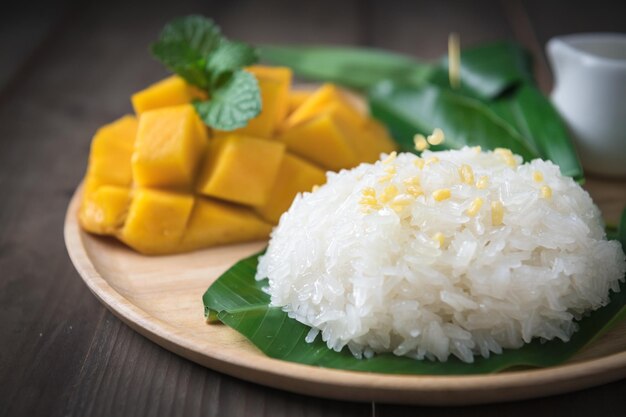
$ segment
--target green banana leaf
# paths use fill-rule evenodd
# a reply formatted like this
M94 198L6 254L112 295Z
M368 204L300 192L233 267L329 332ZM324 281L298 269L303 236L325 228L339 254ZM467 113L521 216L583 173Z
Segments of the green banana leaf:
M304 340L310 328L293 319L280 309L269 305L271 299L262 289L268 285L267 280L255 281L255 275L259 253L238 262L213 283L203 296L205 312L210 321L219 321L239 332L267 356L287 361L322 367L347 370L393 374L446 375L459 375L492 373L511 368L524 367L544 367L556 365L565 361L581 349L595 340L626 317L626 284L622 283L620 292L611 294L610 303L578 321L579 329L567 343L557 340L541 343L538 339L516 350L506 350L501 354L486 358L478 357L472 365L451 357L447 362L435 362L427 360L418 360L386 354L377 355L370 359L355 359L346 348L339 352L329 349L319 336L310 344ZM619 240L626 241L626 209L622 218Z
M517 44L509 42L496 43L466 50L461 53L461 89L453 90L449 87L447 59L442 59L442 65L429 76L428 82L460 95L475 98L481 101L516 131L524 140L528 146L536 151L541 158L550 160L559 165L563 174L570 176L579 181L583 180L583 170L564 123L556 110L545 96L535 87L532 75L531 59L528 53Z
M626 209L624 209L621 216L620 220L619 225L607 225L606 228L607 238L611 240L619 240L625 252L626 252Z
M427 84L417 87L405 86L389 80L380 83L371 90L369 97L370 108L373 116L382 121L390 128L392 135L404 150L412 150L414 133L430 134L436 126L444 130L446 137L444 143L432 149L457 149L467 145L479 145L486 149L494 149L498 147L508 148L528 161L540 156L536 149L530 147L527 141L511 126L498 116L486 105L476 99L459 95L435 85Z
M461 50L460 71L461 84L459 93L483 100L491 100L496 98L524 83L533 83L531 58L526 50L516 43L502 41ZM442 59L436 71L432 73L429 82L443 86L449 86L448 71L448 57Z
M581 180L583 176L583 170L575 150L571 143L567 130L560 116L545 96L535 87L529 84L522 84L508 95L488 103L489 108L516 130L539 154L544 159L548 159L560 166L562 174Z
M386 79L399 80L408 85L419 85L426 81L443 86L448 86L448 73L447 58L437 63L425 63L407 55L372 48L294 45L290 46L263 45L259 48L261 60L272 64L291 67L299 77L311 80L333 82L360 90L367 90L380 81ZM525 81L532 81L531 61L527 52L518 44L511 42L498 42L461 50L461 93L486 100L492 99L511 89Z
M408 56L378 49L322 46L280 46L267 45L259 47L260 56L263 61L292 68L298 77L319 81L333 82L359 90L367 90L379 81L387 78L402 79L412 83L418 84L428 79L435 68L431 64L422 63Z
M486 149L505 147L522 156L526 161L536 158L551 160L560 166L562 173L578 180L583 180L583 169L562 120L548 100L533 86L523 83L506 96L487 102L458 94L446 88L426 83L421 86L408 86L387 80L380 83L370 91L369 102L372 115L385 123L403 150L413 151L413 137L415 133L429 134L436 127L442 128L446 134L446 142L432 149L457 149L466 145L479 145Z

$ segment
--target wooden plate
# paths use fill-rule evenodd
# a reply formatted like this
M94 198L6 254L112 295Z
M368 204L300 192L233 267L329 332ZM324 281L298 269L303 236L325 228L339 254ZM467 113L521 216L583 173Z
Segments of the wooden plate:
M117 316L135 330L166 349L212 369L260 384L304 394L345 400L438 405L456 405L498 402L544 396L571 391L605 383L626 377L626 322L622 324L564 366L477 376L399 376L335 370L307 366L268 358L235 331L223 325L209 325L204 322L202 296L208 286L223 272L238 260L256 252L264 246L264 242L229 246L173 256L144 257L111 239L95 237L82 231L77 222L80 188L75 194L67 211L64 230L66 245L71 259L82 278L98 299Z

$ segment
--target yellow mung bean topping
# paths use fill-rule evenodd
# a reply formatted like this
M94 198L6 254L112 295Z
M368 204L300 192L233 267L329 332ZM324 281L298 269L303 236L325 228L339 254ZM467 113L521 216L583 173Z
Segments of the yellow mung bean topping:
M495 202L491 202L491 211L492 225L494 226L498 226L502 224L503 223L504 209L502 203L499 201L493 201Z
M444 189L440 189L433 191L432 195L436 202L437 201L443 201L451 197L451 190L448 188L442 188Z
M413 139L414 141L414 146L417 151L421 152L427 149L428 149L429 145L424 135L420 134L416 134Z
M476 197L472 202L468 208L466 212L469 216L474 216L478 213L481 208L483 204L483 199L479 197Z

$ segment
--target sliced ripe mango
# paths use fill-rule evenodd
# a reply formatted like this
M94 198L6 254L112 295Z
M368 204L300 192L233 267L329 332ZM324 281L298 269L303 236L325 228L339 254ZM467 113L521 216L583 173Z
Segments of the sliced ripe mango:
M193 250L205 247L244 241L252 241L267 238L273 226L261 220L252 210L240 206L198 196L181 243L182 250Z
M346 98L339 88L332 84L325 84L317 90L306 99L286 120L284 124L284 129L289 129L318 115L326 109L330 105L334 103L341 103L348 107L353 107L351 102ZM360 115L360 119L364 122L368 118L364 115Z
M293 90L289 92L288 99L288 114L291 114L305 102L313 93L313 91L305 90Z
M190 195L144 188L138 188L135 192L126 221L119 234L119 238L134 249L145 254L161 254L178 252L181 250L179 245L194 204L194 197Z
M360 130L358 134L358 153L361 159L365 162L374 162L379 159L381 153L387 153L397 150L397 145L390 136L387 130L382 124L377 121L372 119L367 121L365 125Z
M256 208L256 211L266 220L272 223L277 224L281 216L291 205L294 199L299 192L305 192L310 191L316 185L320 185L326 182L325 172L316 166L290 154L285 154L275 183L270 194L270 197L265 205Z
M206 100L206 94L200 90L186 83L186 81L177 75L173 75L147 87L147 88L132 95L131 100L134 109L137 115L147 111L159 108L180 105L189 103L194 99Z
M130 186L132 179L131 165L130 162L133 150L137 128L137 119L133 116L127 115L114 122L101 127L96 133L92 141L89 159L89 164L87 176L96 179L102 184L125 186Z
M361 130L366 122L363 117L354 107L350 106L344 102L340 101L329 103L322 112L319 113L322 114L329 113L351 127L356 130Z
M216 138L209 151L209 156L200 171L198 185L198 192L207 196L219 198L229 201L253 206L262 205L266 203L275 180L285 151L285 145L277 141L272 141L236 134Z
M112 234L124 224L126 216L131 199L131 189L119 186L105 185L99 187L88 194L83 201L79 213L79 220L82 227L91 232L99 234Z
M280 138L286 145L288 150L303 158L324 168L335 171L356 166L359 162L356 152L352 147L350 137L351 131L345 124L327 112L285 131Z
M388 153L396 149L396 145L388 135L385 127L373 119L363 122L354 114L355 110L351 107L346 106L340 103L334 103L327 107L326 113L336 120L338 124L342 127L347 141L355 153L359 162L367 162L372 163L379 159L381 152Z
M168 254L211 246L267 238L271 227L290 206L295 196L325 182L325 169L338 170L377 160L381 152L389 153L397 148L383 126L369 117L366 109L347 92L328 84L314 91L290 91L292 72L287 68L255 66L247 68L259 81L263 112L245 127L232 132L213 131L210 140L208 127L201 121L191 103L194 98L206 99L206 95L177 76L169 77L135 94L131 99L138 117L127 116L99 130L93 140L79 219L83 228L90 232L115 236L136 250L146 254Z
M236 130L236 133L265 138L271 138L279 125L285 119L288 109L288 97L292 76L292 72L289 68L281 67L252 66L246 69L250 72L257 78L259 85L262 102L262 109L260 114L249 122L247 126Z
M179 106L163 108L145 112L140 116L136 142L132 162L133 177L137 185L151 187L170 187L191 190L197 167L204 153L207 142L207 133L192 105L187 104Z

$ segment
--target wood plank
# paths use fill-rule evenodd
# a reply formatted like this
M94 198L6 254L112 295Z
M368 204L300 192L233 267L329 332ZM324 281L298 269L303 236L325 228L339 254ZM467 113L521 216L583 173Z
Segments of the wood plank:
M107 313L93 342L89 360L85 364L75 385L76 391L67 404L63 415L87 415L95 417L117 415L148 416L210 416L219 415L246 416L258 414L275 416L320 415L328 416L363 415L364 405L316 399L272 389L249 383L211 371L179 357L146 340L121 322Z
M214 7L202 7L204 14L215 18L227 36L257 44L274 42L283 44L318 43L334 43L355 44L359 41L358 2L353 0L336 2L328 0L312 2L295 2L284 0L267 0L262 2L251 0L243 0L216 11Z
M0 66L0 93L18 75L20 70L42 45L48 37L52 36L67 13L69 8L69 0L61 0L53 2L48 2L35 0L31 2L13 2L9 5L3 7L3 12L0 16L0 49L1 53Z
M622 401L625 385L623 380L614 383L565 395L561 395L525 401L468 407L447 407L443 408L429 407L408 407L378 404L376 406L376 417L406 417L420 415L432 417L522 417L585 416L622 417L626 414L626 402Z
M0 415L18 415L27 410L33 415L45 415L53 408L60 407L66 400L66 385L50 382L56 378L62 381L69 375L78 371L86 346L94 331L91 321L103 309L92 301L86 288L76 284L76 275L65 253L59 227L68 198L75 183L75 176L82 171L81 165L68 163L60 159L71 156L73 152L59 153L55 135L63 136L56 123L64 121L54 117L60 109L49 112L50 102L41 93L28 97L30 91L38 91L42 80L31 67L23 68L19 83L2 97L0 105L0 185L8 197L3 202L0 211L0 269L2 276L0 283L0 332L3 342L0 347ZM50 58L50 52L41 52Z
M373 46L389 49L411 54L419 58L428 59L437 59L447 53L448 33L455 32L459 33L462 46L466 47L480 43L494 41L513 37L513 33L504 19L498 0L483 0L468 2L460 1L444 2L432 0L424 1L407 1L394 2L392 6L385 2L371 2L369 14L372 15L371 42Z
M545 94L550 91L552 84L551 76L542 46L539 42L535 31L530 21L529 15L521 0L513 0L511 1L503 1L502 6L506 17L515 35L517 41L523 45L531 54L533 58L534 75L538 86Z

